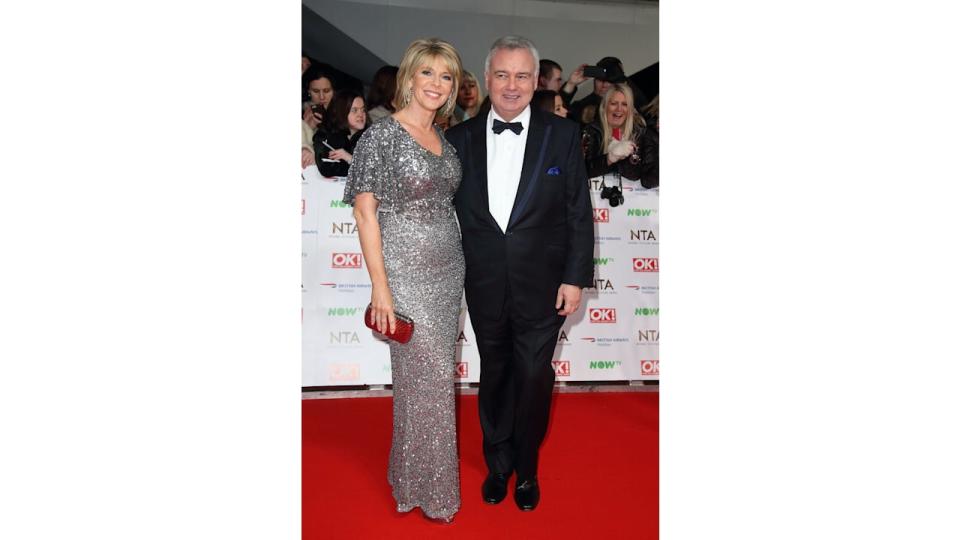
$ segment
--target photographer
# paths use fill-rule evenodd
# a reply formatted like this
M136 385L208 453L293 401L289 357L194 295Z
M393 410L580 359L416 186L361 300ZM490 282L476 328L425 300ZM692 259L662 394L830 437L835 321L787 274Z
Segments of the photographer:
M583 127L581 134L585 161L588 177L593 178L610 173L615 173L630 180L641 179L641 162L639 153L639 143L645 124L643 118L635 113L633 107L633 92L627 83L619 83L612 85L601 101L599 119Z
M594 92L569 106L569 118L578 122L582 125L590 124L596 120L598 106L612 85L626 81L621 60L615 57L606 57L597 62L597 66L581 66L575 74L580 81L584 77L594 77ZM574 79L574 75L562 91L567 91L567 87Z

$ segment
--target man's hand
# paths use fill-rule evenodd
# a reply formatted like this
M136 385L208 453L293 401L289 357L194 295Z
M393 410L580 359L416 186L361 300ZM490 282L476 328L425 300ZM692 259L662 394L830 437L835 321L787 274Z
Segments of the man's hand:
M583 70L588 64L582 64L572 72L570 78L564 83L563 90L568 93L575 93L578 85L584 82L585 78L583 74Z
M557 315L566 316L571 314L579 308L581 301L581 295L582 291L580 287L566 284L561 284L558 291L555 308L559 310Z

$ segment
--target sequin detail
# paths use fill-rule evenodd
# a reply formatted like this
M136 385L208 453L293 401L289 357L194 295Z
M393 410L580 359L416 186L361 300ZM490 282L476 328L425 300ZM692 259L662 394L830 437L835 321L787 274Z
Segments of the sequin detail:
M352 205L358 192L372 192L380 202L378 212L386 271L396 310L412 317L416 326L413 336L407 344L390 343L393 390L393 436L388 467L388 477L399 512L405 512L419 506L428 517L449 518L460 509L459 468L456 429L454 384L456 347L465 268L459 232L452 200L461 179L460 163L452 146L440 134L442 150L438 156L421 147L395 119L388 117L370 127L358 141L346 183L343 201Z

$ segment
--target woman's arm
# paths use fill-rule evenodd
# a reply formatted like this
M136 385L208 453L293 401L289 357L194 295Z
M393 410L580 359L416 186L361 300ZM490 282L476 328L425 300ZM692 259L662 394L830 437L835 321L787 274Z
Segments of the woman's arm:
M366 263L372 286L371 299L373 316L377 330L383 333L387 327L392 334L396 328L396 318L394 312L394 305L386 274L382 246L382 239L377 214L379 203L372 193L368 192L358 193L355 199L353 214L357 224L362 253Z

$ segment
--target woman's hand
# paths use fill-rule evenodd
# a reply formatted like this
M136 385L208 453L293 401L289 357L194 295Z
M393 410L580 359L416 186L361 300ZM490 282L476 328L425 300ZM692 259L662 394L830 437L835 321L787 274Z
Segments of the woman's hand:
M303 170L310 165L316 164L314 152L306 147L302 147L302 153L301 166Z
M337 150L330 151L328 155L329 159L334 159L346 161L348 164L352 162L352 154L342 149L335 149Z
M315 130L322 120L322 117L316 113L313 112L312 107L308 106L304 108L303 121L308 124L311 128Z
M371 316L379 333L386 334L385 329L389 329L389 333L395 332L396 328L396 317L394 311L394 306L391 292L388 287L375 287L372 288L371 301L372 307Z
M634 153L635 153L636 147L632 141L611 141L608 147L607 160L609 164L613 164Z

